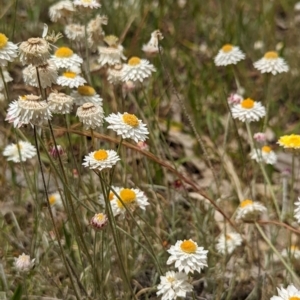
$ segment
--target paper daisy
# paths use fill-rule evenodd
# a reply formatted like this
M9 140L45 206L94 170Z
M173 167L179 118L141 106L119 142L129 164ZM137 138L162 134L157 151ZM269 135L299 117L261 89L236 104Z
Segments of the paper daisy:
M159 41L163 39L163 35L162 34L159 30L155 30L155 31L151 33L151 37L148 43L143 45L142 50L143 51L149 56L152 56L159 53Z
M122 82L123 68L124 65L122 64L116 64L116 65L109 67L107 71L107 80L112 84L118 84Z
M222 234L220 236L217 242L216 247L217 251L222 254L231 254L236 248L242 244L242 238L240 234L231 232L232 233L226 233L226 235Z
M14 44L11 42L9 42L7 36L2 33L0 33L0 66L2 66L2 67L6 66L8 62L12 62L18 55L18 47Z
M82 77L79 74L79 73L71 71L72 70L67 70L67 71L57 78L57 84L62 86L66 86L70 88L77 88L80 86L85 84L86 82L86 80Z
M103 99L101 98L99 94L97 94L94 88L90 86L86 85L82 85L77 88L77 91L72 91L71 95L74 99L74 103L77 105L82 105L85 103L89 102L102 106Z
M231 93L229 97L227 99L229 105L235 105L239 104L243 101L243 97L240 95L236 93Z
M300 299L300 292L295 286L291 284L285 290L283 287L279 288L277 288L278 294L278 296L273 296L269 299L272 300L296 300Z
M20 141L16 144L11 144L6 146L3 152L3 155L7 157L7 161L12 161L16 163L19 163L20 161L24 162L28 159L29 159L33 158L36 154L36 148L28 142L26 141Z
M161 300L170 300L177 299L177 297L187 298L186 297L187 292L192 292L193 288L193 286L189 283L188 279L188 275L182 272L178 272L171 271L167 272L166 272L165 276L160 276L160 283L157 287L157 296L162 296Z
M68 0L63 0L65 1L60 1L50 6L49 11L49 16L51 21L53 22L57 22L62 20L66 21L72 14L75 10L75 9L72 2Z
M49 60L48 60L46 64L44 65L39 65L38 67L31 65L30 65L23 69L22 74L23 72L23 79L26 84L36 87L39 87L39 80L40 78L40 84L43 89L51 86L56 83L58 77L57 68L54 63ZM39 79L38 80L37 70L38 68Z
M245 54L239 49L239 47L231 45L232 44L226 44L220 49L217 55L214 59L215 65L218 66L225 66L233 64L237 64L237 63L245 58Z
M64 30L65 36L69 39L73 41L80 42L84 42L85 38L85 29L83 25L79 24L72 23L67 25L66 25Z
M30 260L30 256L23 253L23 254L18 257L19 258L14 258L15 262L14 262L16 269L20 272L27 272L31 270L33 268L35 259Z
M116 195L118 195L120 190L120 188L118 187L112 186L108 197L110 201L116 200L118 199ZM104 207L106 206L106 202L105 201L104 196L105 195L101 194L99 196L99 203Z
M109 46L107 47L103 46L99 46L98 48L99 56L98 61L101 67L105 66L106 65L110 66L121 63L121 60L125 60L126 58L123 53L124 49L122 45L119 45L119 39L115 36L111 35L104 37L104 42Z
M56 146L54 145L50 147L49 151L49 155L54 159L58 159L59 155L61 157L65 155L65 152L62 146L60 145L55 145L58 147L54 147Z
M262 73L272 73L274 76L278 73L286 72L290 69L289 68L284 59L279 57L277 52L273 51L270 51L265 54L263 58L254 63L254 67L260 71Z
M88 43L90 48L95 49L100 45L104 38L105 34L105 33L102 28L102 25L107 25L108 21L108 20L107 16L105 16L97 15L94 19L90 20L87 26Z
M144 141L148 138L147 136L149 133L147 129L145 124L143 124L141 120L138 119L135 115L126 113L122 114L121 113L115 114L113 113L104 119L110 124L107 128L114 130L117 134L117 135L121 135L123 139L128 138L133 139L135 142Z
M89 153L86 157L85 155L84 161L82 165L91 169L95 169L100 171L107 168L112 168L120 159L120 158L116 152L116 151L112 150L108 150L98 149L100 150Z
M54 55L51 57L51 61L55 64L57 68L70 68L74 66L78 66L78 67L83 63L83 59L73 52L70 48L66 47L61 47L56 50Z
M47 64L47 61L50 57L50 52L49 54L50 47L49 43L44 39L42 38L36 37L38 38L30 38L26 41L22 42L19 46L19 48L20 60L23 65L28 65L32 64L34 66L44 65Z
M280 137L277 143L281 146L285 148L286 149L300 149L300 135L290 134L292 135L287 135Z
M265 143L267 139L267 138L266 134L261 132L258 132L254 134L253 137L256 142L261 143Z
M250 154L251 159L252 159L259 163L262 162L273 165L277 162L277 156L273 150L268 146L264 146L260 149L253 149L251 153Z
M175 245L170 248L167 252L171 254L167 262L168 265L175 262L175 266L180 272L183 271L188 274L189 272L194 273L194 271L201 273L201 269L207 266L207 253L209 252L202 247L198 247L197 243L191 239L182 241L181 240L177 241Z
M282 256L286 258L287 257L291 257L293 259L299 260L300 258L300 251L299 247L295 245L290 245L292 246L288 249L285 249L281 252Z
M265 107L259 102L257 102L249 98L248 98L244 100L239 104L235 105L231 108L232 116L234 119L238 119L243 122L250 122L257 121L263 117L265 116L266 112Z
M262 213L266 212L267 210L265 206L257 202L255 202L249 199L245 199L247 200L242 201L239 206L237 210L236 217L237 220L249 221L253 221L258 219Z
M73 107L73 101L74 99L70 96L63 93L53 92L49 94L48 99L49 109L50 109L52 113L61 114L66 114L70 113Z
M156 72L155 68L149 61L145 59L141 59L137 57L133 57L129 59L127 64L124 64L122 77L122 81L127 82L125 81L130 81L130 80L134 82L137 81L142 82L147 78L151 76L152 72Z
M116 195L110 202L114 216L120 215L124 217L126 213L126 208L132 212L138 207L142 209L143 210L145 210L147 205L149 205L148 199L142 191L138 189L132 189L122 188L124 189L119 189L117 197ZM126 207L125 209L124 204Z
M90 221L90 225L96 230L102 230L106 226L108 222L108 219L106 215L107 214L99 213L93 216Z
M78 116L80 120L83 124L85 129L87 130L91 128L91 129L95 129L102 126L103 122L104 114L102 106L88 102L82 105L83 106L78 107L76 115Z
M63 208L63 204L61 196L59 192L55 192L55 193L50 194L48 198L49 204L50 202L51 207L59 208Z
M5 86L5 84L3 83L5 82L6 83L13 81L13 79L10 75L8 71L6 69L2 68L3 78L4 76L4 82L3 81L2 77L0 75L0 91L4 90ZM1 62L0 65L1 67Z
M27 95L23 96L19 96L19 99L14 101L10 103L7 113L6 119L10 123L14 123L14 127L20 127L24 124L39 125L52 118L52 115L47 102L38 96L32 95Z
M95 0L74 0L73 4L75 5L73 6L76 6L80 8L87 8L94 9L99 8L102 6Z
M296 202L295 203L295 208L296 206L294 213L294 218L298 221L296 222L300 223L300 197L298 197L298 201Z

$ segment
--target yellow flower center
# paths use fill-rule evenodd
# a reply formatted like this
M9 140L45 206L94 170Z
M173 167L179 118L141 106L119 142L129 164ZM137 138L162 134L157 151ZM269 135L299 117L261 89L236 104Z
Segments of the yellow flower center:
M83 3L91 3L91 0L82 0Z
M300 300L300 297L294 296L291 297L290 296L288 300Z
M300 148L300 135L290 134L292 135L288 135L280 137L279 141L277 142L282 146L283 146L287 148Z
M297 251L299 250L298 246L294 245L293 246L292 244L290 248L292 252Z
M197 249L197 245L192 241L188 240L185 240L181 243L180 247L183 252L190 253L195 253Z
M133 66L139 65L141 63L141 59L138 57L131 57L128 62L128 65Z
M269 153L271 152L271 148L268 146L263 146L262 148L262 152Z
M72 56L73 55L73 51L70 48L66 47L60 47L62 48L58 48L55 53L55 56L61 58L68 58Z
M231 44L227 44L222 47L223 52L227 53L232 51L233 47Z
M4 34L0 33L0 49L4 48L7 44L8 39Z
M130 126L133 127L137 127L139 124L139 122L137 118L134 114L127 114L127 113L123 115L123 119L124 123L125 123Z
M87 96L94 96L96 93L95 89L93 87L86 85L84 86L79 86L77 90L77 91L80 95Z
M95 219L99 222L103 221L105 218L104 214L102 213L97 214L95 215Z
M74 72L68 71L66 72L65 73L64 71L63 76L68 78L72 78L72 79L76 77L78 75Z
M109 200L112 201L114 197L115 194L111 191L109 194Z
M277 59L278 57L278 56L277 52L273 51L271 51L266 53L265 52L264 58L269 59Z
M173 277L167 277L168 282L172 283L173 282L175 281L175 278Z
M99 150L94 153L94 158L99 161L102 161L107 159L108 158L108 154L107 151L106 151L102 149Z
M23 149L22 148L22 145L19 143L16 145L19 150Z
M119 195L122 200L124 204L129 205L134 203L136 199L136 195L134 191L130 189L122 189ZM119 199L117 202L118 207L121 208L123 207L123 205L121 201Z
M247 199L245 200L240 203L240 207L243 208L249 205L253 205L253 201L249 199Z
M56 201L56 196L54 195L50 195L49 197L49 201L50 205L54 205Z
M226 240L231 240L232 239L230 235L227 235L225 236Z
M241 102L241 106L245 109L249 109L253 108L255 102L253 102L255 101L249 98L246 99Z

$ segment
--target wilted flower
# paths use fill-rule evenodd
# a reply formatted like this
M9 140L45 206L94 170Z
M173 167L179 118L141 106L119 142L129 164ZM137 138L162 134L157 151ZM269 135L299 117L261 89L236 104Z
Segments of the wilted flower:
M70 113L73 107L73 100L74 100L71 96L67 95L64 93L52 92L48 97L48 101L49 107L52 112L52 113L61 114L66 114Z
M143 51L148 55L151 56L156 54L159 53L159 40L161 40L163 39L163 35L162 34L159 30L155 30L155 31L151 33L151 37L148 43L143 45L142 50Z
M255 202L249 199L245 199L247 200L242 201L239 206L237 210L236 217L237 220L250 221L254 221L258 219L262 213L266 212L267 210L265 206L257 202Z
M254 63L254 67L263 73L271 73L275 75L278 73L286 72L290 69L289 68L284 59L279 57L277 52L273 51L270 51L265 54L263 58Z
M180 272L183 271L188 274L190 272L194 273L194 271L201 273L201 269L207 266L207 255L208 251L203 248L198 246L196 242L191 239L182 241L181 240L177 241L175 245L171 247L168 251L171 254L167 262L168 265L175 262L175 266Z
M72 2L68 0L64 0L56 3L49 7L49 16L51 21L53 22L57 22L62 20L65 21L70 18L70 17L75 10L75 9Z
M105 16L97 15L94 19L90 20L87 26L88 41L89 47L91 47L93 49L100 44L103 40L105 33L102 29L102 25L107 25L108 20L107 16Z
M18 47L14 44L11 42L9 42L7 36L2 33L0 33L0 66L2 66L2 67L7 65L7 62L10 62L14 60L14 58L16 58L18 54L17 53Z
M177 297L181 297L185 298L188 292L192 292L193 288L193 287L188 281L188 275L182 272L178 272L171 271L167 272L166 272L165 276L160 276L160 283L157 287L158 291L157 292L157 296L163 295L162 296L161 300L170 300L177 299Z
M219 253L224 254L231 254L236 248L242 244L242 238L240 234L231 232L232 233L221 234L217 242L216 247Z
M231 45L232 44L226 44L220 49L217 55L214 59L215 65L218 66L225 66L233 64L235 64L245 58L245 54L239 49L239 47Z
M249 98L248 98L244 100L239 104L235 105L231 108L232 116L234 119L238 119L243 122L248 122L257 121L261 118L265 116L266 112L265 107L259 102L257 102Z
M102 126L103 123L104 113L102 106L90 102L88 102L79 107L78 107L76 115L78 116L80 120L83 124L85 129L94 129Z
M107 80L112 84L118 84L122 82L123 66L125 65L121 64L116 64L112 66L110 66L107 70Z
M66 25L64 30L65 36L69 39L81 43L79 42L84 42L85 38L85 29L83 25L79 24L72 23L67 25Z
M21 272L27 272L31 270L33 268L35 259L30 260L30 256L23 253L23 254L18 257L19 258L14 258L15 262L15 266L18 271Z
M16 144L11 144L6 146L3 152L3 155L6 156L8 161L12 161L16 163L19 163L20 161L24 162L28 159L29 159L33 158L36 154L36 148L28 142L26 141L20 141Z

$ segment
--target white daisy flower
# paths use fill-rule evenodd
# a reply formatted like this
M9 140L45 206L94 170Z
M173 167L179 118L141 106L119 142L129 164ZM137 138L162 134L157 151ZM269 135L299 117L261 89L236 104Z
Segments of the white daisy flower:
M290 245L292 246L288 249L284 249L281 253L283 257L288 258L286 257L291 257L293 259L299 260L300 258L300 251L299 247L295 245Z
M266 112L265 107L259 102L257 102L249 98L248 98L244 100L239 104L235 105L231 108L232 116L234 119L238 119L243 122L248 122L257 121L261 118L265 116Z
M122 81L127 82L125 81L130 81L130 80L134 82L137 81L142 82L147 78L151 76L152 72L156 72L155 68L149 61L145 59L141 59L137 57L133 57L128 60L128 63L124 65L123 70Z
M216 247L217 251L222 254L231 254L236 248L242 244L242 238L240 234L231 232L232 233L221 234L217 242Z
M99 56L98 61L101 67L107 65L111 66L116 64L120 64L122 59L123 60L127 60L123 53L124 48L123 47L123 46L118 43L119 39L115 36L113 35L109 35L104 38L104 42L109 46L99 46L98 48Z
M123 139L128 138L133 139L136 143L140 141L144 141L148 138L147 136L149 133L147 129L145 124L135 116L136 115L126 113L122 114L121 113L115 114L113 113L104 119L110 124L107 128L114 130L117 134L117 135L121 135Z
M79 74L79 73L71 71L72 70L67 70L67 71L57 78L57 84L62 86L66 86L70 88L77 88L80 86L85 84L86 82L86 80L82 77Z
M28 159L29 159L33 158L36 154L36 148L28 142L26 141L20 141L16 144L11 144L6 146L3 152L3 155L7 157L7 161L12 161L16 163L23 162L24 162Z
M96 151L89 153L86 157L85 155L84 161L82 165L91 169L95 169L100 171L107 168L112 168L120 159L116 151L112 150L108 150L100 149Z
M30 38L26 41L22 42L19 46L19 51L20 57L19 55L20 60L23 65L28 65L32 64L34 66L44 65L47 64L47 60L51 57L49 52L50 48L50 44L43 38L36 37L38 38Z
M77 91L73 91L72 90L71 95L74 99L75 104L78 105L82 105L85 103L89 102L102 106L103 99L101 98L99 94L97 94L94 88L90 86L86 85L82 85L77 88Z
M49 59L45 65L39 65L38 67L31 65L30 65L23 69L22 73L23 75L23 79L26 84L36 87L39 87L39 81L40 78L40 84L43 89L51 86L56 83L58 76L56 65L51 61ZM37 71L36 68L38 69L39 77L39 79L38 79Z
M277 156L275 152L268 146L264 146L260 149L253 149L251 153L250 154L251 159L252 159L259 163L262 162L273 165L277 162Z
M80 43L85 41L85 30L84 26L79 24L72 23L67 25L66 25L64 30L65 36L69 39Z
M52 118L52 114L46 101L42 99L38 96L32 95L26 95L24 96L19 96L19 99L14 101L10 103L7 113L6 119L10 123L14 123L14 127L20 127L24 124L39 125Z
M294 218L298 221L296 222L300 223L300 197L298 197L298 201L295 202L295 206L296 206L294 213Z
M180 272L183 271L188 274L189 272L194 273L194 271L201 273L201 269L207 266L207 253L209 252L202 247L198 247L197 243L191 239L182 241L181 240L177 241L175 245L170 248L167 252L171 254L167 262L168 265L175 262L175 266Z
M11 42L9 42L7 36L2 33L0 33L0 66L2 67L6 66L8 62L12 62L18 55L18 46Z
M218 66L225 66L233 64L238 64L236 63L242 60L245 59L245 55L239 48L239 47L231 45L232 44L226 44L220 49L217 55L214 59L215 65Z
M120 190L120 188L118 187L112 186L109 194L109 200L111 201L116 200L118 199L116 195L117 194L119 194ZM104 207L106 206L106 201L105 203L104 195L102 194L99 195L99 200L100 204Z
M30 256L23 253L23 254L18 257L19 258L14 258L15 261L14 265L15 264L16 269L20 272L27 272L31 270L33 268L35 259L30 260Z
M249 199L246 199L241 202L237 210L236 217L237 220L250 221L257 220L260 216L261 214L266 212L267 211L266 207L258 202L255 202Z
M78 107L76 115L78 116L80 120L83 124L85 129L87 130L91 128L91 129L95 129L102 126L103 123L104 113L102 106L90 102L88 102L79 107Z
M122 64L115 64L107 69L107 80L112 84L118 84L122 82L123 68L124 65Z
M102 6L95 0L74 0L73 4L75 5L73 6L76 6L84 8L88 8L93 9L99 8Z
M10 75L8 71L6 69L2 68L3 78L4 76L4 82L3 81L2 77L0 75L0 91L1 91L5 88L5 84L4 83L5 82L6 83L13 81L13 79ZM1 67L1 62L0 65Z
M64 0L56 3L49 7L49 16L51 21L53 22L57 22L61 20L62 20L66 21L72 14L75 10L75 9L72 2L68 0Z
M110 201L112 210L114 215L115 216L120 215L124 218L126 214L126 208L132 212L138 207L142 209L143 210L145 210L147 205L149 205L148 199L142 191L138 189L133 189L123 188L118 190L118 196L114 195L113 199ZM119 200L122 199L123 203ZM125 209L124 204L126 207Z
M50 202L51 207L55 207L60 209L63 208L63 204L61 196L59 192L55 192L55 193L50 194L48 198L49 204Z
M51 61L55 64L57 68L70 68L74 66L76 66L81 67L79 66L83 63L83 59L72 51L70 48L66 47L59 47L55 52L53 56L52 54Z
M283 287L279 288L277 288L278 294L278 296L273 296L269 299L272 300L296 300L300 299L300 292L295 286L291 284L285 290Z
M73 100L74 100L71 96L67 95L65 93L51 92L48 97L48 101L49 107L52 112L52 113L61 114L66 114L70 113L73 107Z
M254 67L262 73L273 73L271 74L275 75L278 73L286 72L290 69L284 59L279 57L277 52L273 51L270 51L265 54L263 58L254 63Z
M162 296L161 300L170 300L177 299L177 297L179 297L186 298L186 294L193 291L193 285L189 283L188 279L188 275L182 272L178 272L171 271L167 272L166 272L165 276L160 276L160 283L157 287L158 291L156 292L157 296Z
M96 230L101 230L106 226L108 222L108 219L106 215L107 214L99 213L93 216L90 221L90 225Z
M151 37L148 43L143 45L142 50L143 51L149 56L152 56L158 53L159 53L159 40L161 40L163 39L163 35L162 34L159 30L155 30L155 31L151 33Z

